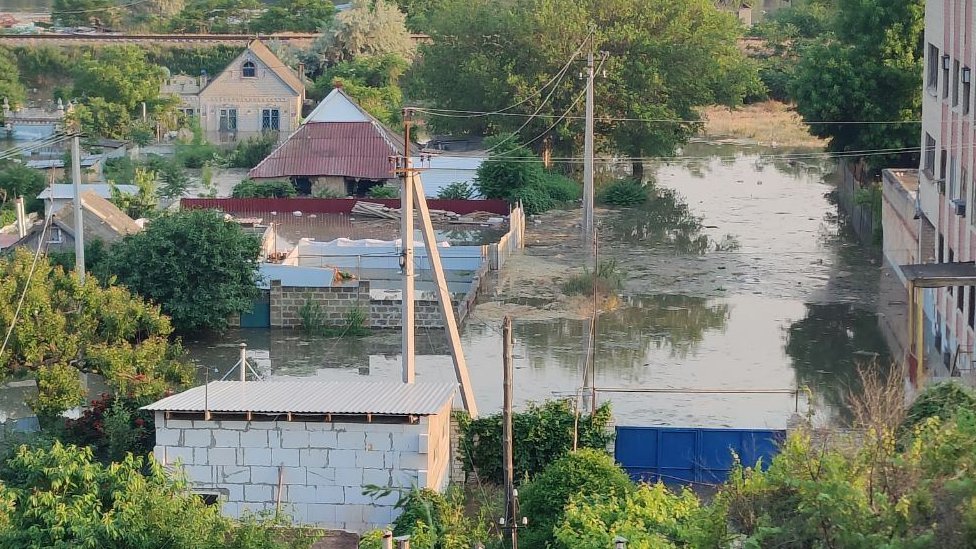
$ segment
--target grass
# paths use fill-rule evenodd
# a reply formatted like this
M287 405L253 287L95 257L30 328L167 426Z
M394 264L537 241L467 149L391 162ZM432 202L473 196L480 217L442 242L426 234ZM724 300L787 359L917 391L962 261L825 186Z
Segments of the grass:
M703 111L706 122L704 132L705 137L721 137L753 140L764 145L771 145L797 147L813 147L822 148L826 145L826 141L810 134L799 115L793 111L789 105L776 101L766 101L732 109L720 106L707 107Z
M328 324L326 316L318 302L307 297L299 310L299 316L302 321L302 328L307 334L312 335L331 337L358 336L363 336L370 333L367 323L367 313L359 307L355 307L347 311L343 324L336 325Z
M609 295L621 289L623 285L624 274L615 259L600 261L594 273L584 266L583 272L572 276L564 282L561 287L563 293L567 295L590 295L595 291L600 295Z

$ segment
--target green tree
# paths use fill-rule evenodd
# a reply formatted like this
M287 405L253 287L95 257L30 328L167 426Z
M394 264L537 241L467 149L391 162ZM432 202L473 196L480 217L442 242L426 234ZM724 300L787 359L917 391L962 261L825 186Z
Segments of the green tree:
M262 8L263 4L257 0L189 0L184 8L174 17L169 22L170 31L186 33L226 33L249 32L254 13Z
M331 0L281 0L276 4L268 6L262 15L252 25L252 31L266 33L287 32L316 32L332 23L335 10L334 5Z
M109 0L53 0L51 17L54 22L63 26L70 26L109 25L113 20L113 2Z
M918 148L920 138L917 124L896 122L918 120L921 115L921 88L919 80L923 56L924 3L920 0L893 3L874 0L836 0L837 7L831 22L832 33L802 50L791 90L799 112L805 120L821 122L842 122L838 124L820 123L811 126L811 133L829 139L828 149L835 151L908 148ZM871 158L873 166L918 165L918 151ZM895 122L890 124L843 124L850 121Z
M250 520L240 524L221 516L220 506L207 506L200 497L190 491L188 483L180 478L173 480L159 463L130 455L118 463L103 465L94 461L91 449L54 443L49 449L21 446L0 470L0 503L4 511L0 531L0 547L35 549L58 547L92 548L121 547L132 549L175 547L186 549L234 548L239 549L276 549L309 547L309 537L299 530L292 542L283 542L274 522Z
M563 521L564 510L573 498L581 494L599 494L605 497L624 497L635 489L627 475L604 450L585 449L570 453L552 462L537 476L519 489L522 515L530 518L529 526L521 536L521 541L528 547L545 547L553 541L556 527Z
M42 212L44 208L43 201L36 198L44 188L46 183L44 174L38 170L26 166L19 162L3 161L0 165L0 209L9 209L17 197L24 196L25 208L26 212Z
M83 393L78 374L79 370L101 374L115 391L136 396L160 396L166 389L182 386L190 381L192 370L180 345L168 342L172 331L169 319L161 314L159 308L149 305L123 288L112 286L102 287L94 277L89 277L82 286L72 274L51 266L45 258L38 260L32 272L33 254L19 249L11 256L0 260L0 331L7 334L23 295L23 305L4 353L0 358L0 371L4 375L28 372L38 380L38 396L29 403L40 416L51 418L80 403Z
M376 56L388 54L394 54L407 59L412 59L416 49L405 24L405 17L395 6L386 0L354 0L351 8L338 14L330 25L323 29L323 35L314 43L306 57L306 61L310 66L325 67L344 61L349 61L361 56Z
M152 103L158 98L160 87L164 77L164 69L149 62L144 51L138 47L128 46L111 46L99 49L85 57L77 68L74 83L74 92L77 97L101 97L107 102L121 105L131 113L142 102Z
M324 97L335 87L340 87L363 108L372 115L389 126L395 126L401 123L401 112L403 105L403 95L400 85L400 79L409 66L409 62L399 54L390 53L381 55L357 57L350 61L343 61L327 69L316 79L312 94L320 98Z
M605 149L632 157L669 155L700 128L699 106L717 103L735 105L759 86L756 68L738 49L739 25L734 15L718 11L710 0L671 2L667 0L545 0L462 1L448 0L431 17L429 33L433 42L421 46L421 55L414 69L413 94L432 103L435 108L474 111L492 111L505 108L511 116L431 117L428 123L436 130L482 133L510 132L528 122L519 134L523 141L534 138L533 147L575 152L582 129L582 83L577 77L581 58L577 57L560 79L560 72L594 28L593 47L609 52L596 83L597 132ZM635 176L642 176L642 163L634 162ZM567 112L574 116L560 120L559 116ZM662 123L662 119L688 122ZM535 112L543 116L526 120Z
M79 129L87 136L98 136L123 139L127 137L132 124L131 117L127 108L122 104L110 102L101 97L88 97L83 104L76 105L66 117L69 124Z
M12 108L22 105L27 97L26 89L20 78L20 74L16 58L10 50L6 48L0 48L0 101L5 98Z
M297 192L294 185L289 181L267 181L257 182L246 178L232 189L232 198L268 198L272 197L279 198L296 196Z
M132 182L138 189L135 194L122 193L114 183L111 187L111 201L132 219L151 218L155 216L157 212L159 198L157 186L157 176L156 172L141 168L136 168L134 174Z
M177 331L184 333L200 331L219 331L227 327L228 316L249 310L257 294L258 266L260 243L256 237L247 233L236 223L226 220L219 212L208 210L189 210L164 215L151 222L144 231L126 237L113 247L109 262L111 272L116 275L120 283L160 306L172 319Z

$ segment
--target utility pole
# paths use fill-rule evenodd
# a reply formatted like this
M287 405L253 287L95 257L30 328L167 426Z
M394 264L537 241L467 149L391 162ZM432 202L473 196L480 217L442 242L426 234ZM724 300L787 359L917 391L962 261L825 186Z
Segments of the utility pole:
M462 401L465 409L471 417L477 417L478 411L469 374L460 341L459 330L451 297L436 241L436 237L431 220L429 210L421 181L415 180L412 184L420 216L422 233L437 292L439 308L443 319L445 332L448 338L457 381L460 386Z
M74 194L73 207L74 218L76 269L79 280L83 285L85 281L84 233L83 230L84 226L82 216L81 191L80 138L76 135L72 138L71 151L71 158L72 164L71 168Z
M504 485L506 501L504 522L510 542L510 549L518 549L518 528L516 495L514 485L512 408L513 376L512 335L512 320L510 316L505 316L503 322L503 462Z
M592 250L594 235L594 111L594 56L591 35L590 42L590 50L587 55L587 72L585 118L584 151L583 196L583 221L582 226L584 246L588 257L592 257Z
M400 200L401 204L401 267L403 279L401 324L402 322L402 379L404 383L413 383L415 379L415 316L414 311L415 289L414 273L415 269L414 252L413 170L411 166L410 145L411 109L403 109L404 127L404 148L402 169L403 177Z

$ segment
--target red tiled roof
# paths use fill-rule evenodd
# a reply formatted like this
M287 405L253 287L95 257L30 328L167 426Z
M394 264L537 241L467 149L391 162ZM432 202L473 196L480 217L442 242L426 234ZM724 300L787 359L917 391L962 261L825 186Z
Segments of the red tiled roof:
M391 135L373 122L325 122L304 124L280 146L248 173L254 179L312 176L338 176L369 179L388 179L394 177L389 157L401 154L399 149L402 145L392 140Z

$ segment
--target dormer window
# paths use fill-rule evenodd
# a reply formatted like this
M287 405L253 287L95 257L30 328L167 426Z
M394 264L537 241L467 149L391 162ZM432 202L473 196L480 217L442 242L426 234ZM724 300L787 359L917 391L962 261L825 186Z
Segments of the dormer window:
M256 71L255 64L251 61L247 61L243 63L242 72L242 76L246 78L252 78L256 76Z

